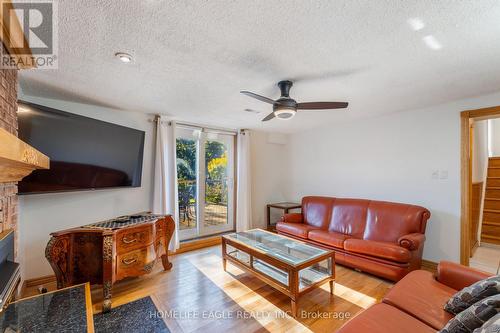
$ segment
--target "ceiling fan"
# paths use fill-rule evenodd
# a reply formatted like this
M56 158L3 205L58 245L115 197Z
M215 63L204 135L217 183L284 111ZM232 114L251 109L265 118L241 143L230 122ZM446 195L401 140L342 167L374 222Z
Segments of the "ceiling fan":
M293 99L289 97L289 92L294 83L290 81L281 81L277 84L281 91L281 97L275 100L247 91L241 91L241 93L248 96L273 105L273 112L264 118L262 121L268 121L276 117L285 120L290 119L295 115L298 110L314 110L337 109L347 108L348 104L347 102L314 102L298 103Z

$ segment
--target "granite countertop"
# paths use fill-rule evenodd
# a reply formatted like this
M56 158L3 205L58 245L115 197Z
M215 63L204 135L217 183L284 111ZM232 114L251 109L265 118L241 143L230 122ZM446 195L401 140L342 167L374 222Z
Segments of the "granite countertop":
M60 290L54 292L19 300L10 304L0 315L0 332L87 332L88 328L87 321L86 294L86 284Z

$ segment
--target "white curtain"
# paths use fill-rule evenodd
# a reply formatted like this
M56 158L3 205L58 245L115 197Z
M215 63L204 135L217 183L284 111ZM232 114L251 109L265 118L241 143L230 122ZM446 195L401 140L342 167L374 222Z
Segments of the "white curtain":
M176 251L179 247L179 227L178 208L176 157L176 143L175 128L176 126L174 121L168 121L160 116L156 117L156 147L154 173L153 214L168 214L172 215L176 224L174 233L169 245L169 251Z
M242 130L238 133L237 142L237 194L236 217L236 231L239 232L247 230L252 227L251 200L251 174L250 151L250 131L246 130Z

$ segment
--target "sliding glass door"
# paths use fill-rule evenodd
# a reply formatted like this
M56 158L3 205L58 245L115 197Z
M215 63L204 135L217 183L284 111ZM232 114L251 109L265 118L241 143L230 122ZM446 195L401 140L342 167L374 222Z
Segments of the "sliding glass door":
M234 135L212 132L203 132L197 129L179 128L177 132L177 143L176 147L177 159L178 191L178 204L180 223L180 236L181 240L189 239L222 232L234 229Z

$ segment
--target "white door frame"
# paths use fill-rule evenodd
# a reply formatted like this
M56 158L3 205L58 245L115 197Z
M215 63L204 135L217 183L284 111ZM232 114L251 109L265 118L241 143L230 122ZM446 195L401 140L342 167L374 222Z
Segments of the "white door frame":
M217 133L217 139L208 139L206 133L196 129L179 128L176 132L176 136L182 138L190 140L195 140L197 144L196 157L196 227L189 229L179 230L179 236L180 240L185 240L233 230L235 229L234 222L235 193L234 188L235 162L235 141L233 135ZM216 226L205 226L205 190L206 185L205 146L206 141L219 141L224 143L227 149L227 185L228 189L227 212L227 221L228 223Z
M201 212L199 220L204 222L199 224L199 235L202 236L234 230L234 165L235 167L234 158L234 136L230 135L218 134L217 139L209 140L206 133L202 133L200 143L201 143L200 156L200 161L202 161L199 170L200 170L199 174L201 178L201 183L199 183L199 192L200 196L199 204L204 206L199 211ZM205 178L206 177L205 172L206 168L205 163L205 145L206 141L218 141L224 143L227 149L227 190L228 194L227 203L227 223L222 225L214 226L205 226L205 211L204 207L205 203L205 190L206 185Z

